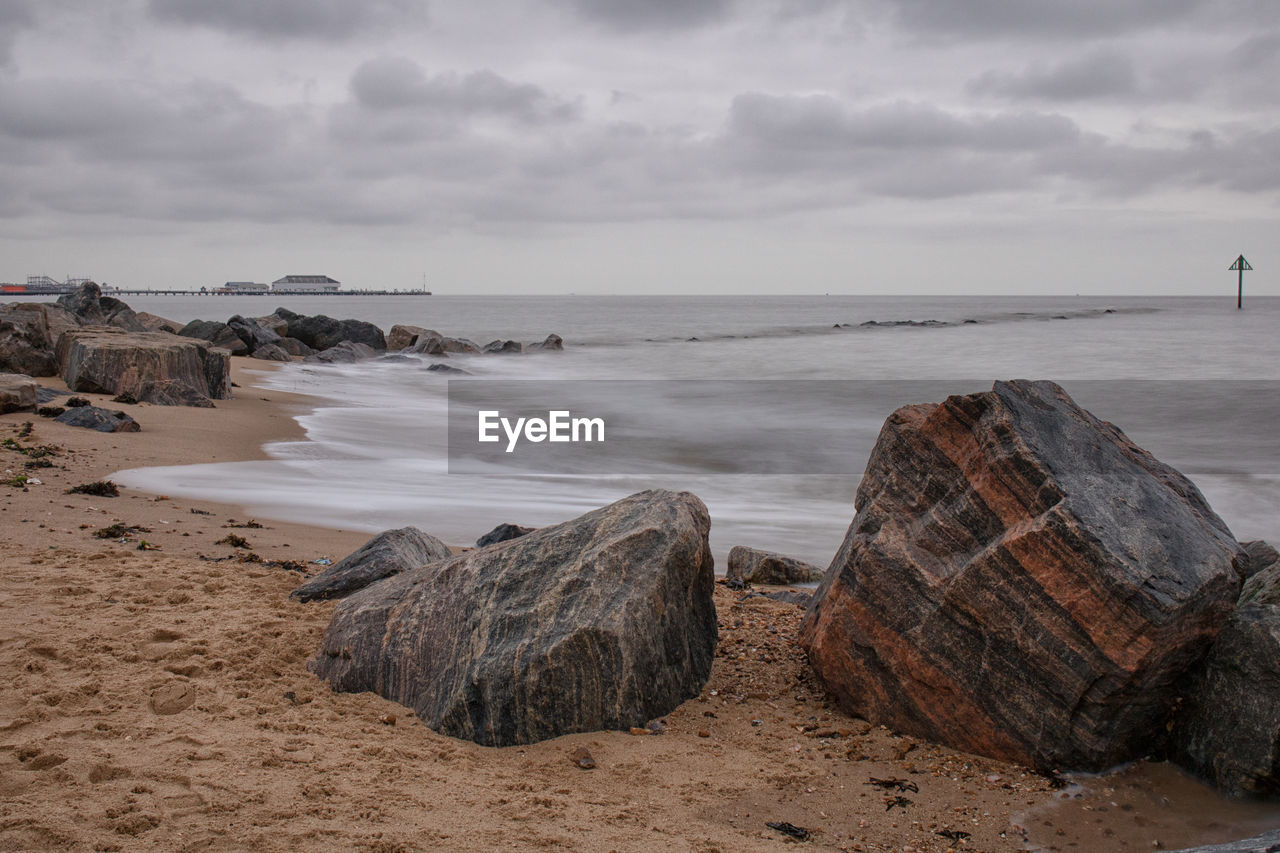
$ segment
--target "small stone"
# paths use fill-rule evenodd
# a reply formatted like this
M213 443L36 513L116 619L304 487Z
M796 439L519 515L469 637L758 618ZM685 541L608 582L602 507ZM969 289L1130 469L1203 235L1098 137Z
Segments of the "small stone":
M174 681L160 688L152 693L150 699L151 710L158 715L171 715L176 714L190 707L195 701L195 690L193 685L185 682Z
M648 729L640 727L630 727L629 732L631 735L638 736L643 736L653 734Z
M701 738L710 738L710 731L707 729L701 729L697 732L697 736Z
M572 751L570 758L572 762L581 769L586 770L594 769L597 765L595 760L589 751L585 746L579 746Z
M378 717L378 721L384 725L395 726L397 722L397 716L392 713L385 713Z

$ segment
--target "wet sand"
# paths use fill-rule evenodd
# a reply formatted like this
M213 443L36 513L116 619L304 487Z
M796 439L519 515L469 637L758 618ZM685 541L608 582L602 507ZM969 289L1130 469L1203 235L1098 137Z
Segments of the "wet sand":
M331 614L332 604L299 605L287 597L321 557L340 559L368 535L258 519L261 528L230 527L248 521L241 508L130 492L108 498L64 494L67 488L126 467L260 458L263 442L301 436L291 416L307 400L249 387L258 363L235 359L236 398L209 410L101 404L130 411L143 426L139 434L104 435L21 414L0 415L0 436L30 446L57 445L52 467L28 470L43 482L23 489L0 485L0 742L0 850L484 850L499 849L765 851L792 843L766 822L786 822L811 831L810 849L867 851L1026 850L1015 824L1032 826L1032 842L1044 833L1067 849L1105 849L1060 802L1085 801L1028 771L899 736L831 709L795 645L802 609L716 587L721 639L710 681L700 695L665 717L661 736L606 732L567 736L527 747L485 748L434 734L406 709L371 694L334 694L305 669ZM1169 835L1158 820L1144 849L1196 842ZM100 540L93 532L116 521L149 530ZM0 468L22 474L27 456L0 449ZM598 766L583 771L569 757L585 745ZM229 534L244 535L248 549L217 543ZM884 790L871 780L900 780L902 790ZM1132 818L1117 806L1104 821ZM25 421L34 422L32 435L17 437ZM161 550L138 550L143 539Z

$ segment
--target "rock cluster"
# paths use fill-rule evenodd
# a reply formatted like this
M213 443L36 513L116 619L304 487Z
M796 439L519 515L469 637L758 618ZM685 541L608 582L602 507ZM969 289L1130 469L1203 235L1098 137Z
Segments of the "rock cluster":
M422 722L441 733L495 746L533 742L573 732L639 727L698 694L710 673L717 635L707 508L692 494L649 490L567 522L538 530L504 545L471 551L446 561L406 571L361 590L338 603L311 669L339 690L356 692L369 690L413 708Z
M992 391L898 409L885 423L856 496L857 514L807 614L802 639L816 672L847 710L870 720L973 752L1045 769L1101 770L1158 749L1179 701L1179 682L1201 659L1235 607L1246 555L1192 483L1132 443L1119 429L1078 408L1062 389L1050 382L997 382Z

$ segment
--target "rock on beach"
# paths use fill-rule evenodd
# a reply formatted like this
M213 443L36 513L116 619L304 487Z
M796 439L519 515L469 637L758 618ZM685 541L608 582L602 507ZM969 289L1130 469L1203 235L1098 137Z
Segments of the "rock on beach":
M1120 430L1077 407L1063 389L1049 382L998 382L991 391L898 409L884 424L857 494L855 518L807 614L801 638L816 673L849 713L961 749L1042 769L1103 770L1160 747L1179 696L1179 681L1201 658L1234 609L1245 553L1191 482L1131 442Z
M781 554L740 546L732 547L728 555L726 574L727 580L767 585L788 585L798 583L815 583L823 578L823 570L804 562Z
M424 724L444 734L493 746L531 743L569 733L639 727L698 694L709 675L717 637L712 556L707 540L710 522L705 505L692 494L655 490L639 493L565 523L540 529L498 548L479 549L433 565L407 571L362 590L339 603L310 669L341 692L372 691L413 708Z
M405 527L385 531L370 539L359 549L293 591L290 597L303 602L344 597L371 584L398 573L449 558L453 553L444 542L414 527Z
M126 394L137 400L162 405L212 406L212 399L224 399L230 396L229 357L226 352L195 339L158 332L128 332L115 328L90 327L65 332L58 341L57 353L63 379L72 391L118 395Z

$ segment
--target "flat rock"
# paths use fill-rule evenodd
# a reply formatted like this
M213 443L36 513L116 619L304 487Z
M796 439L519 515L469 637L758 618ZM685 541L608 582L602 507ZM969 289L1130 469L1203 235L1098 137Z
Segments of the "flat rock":
M226 352L197 339L158 332L131 333L112 328L90 327L66 332L60 338L57 350L62 377L72 391L130 396L137 400L162 405L212 406L212 399L224 399L230 396L229 357Z
M705 506L694 495L655 490L639 493L565 523L541 529L501 547L473 550L444 562L404 572L349 596L338 604L311 669L342 692L372 691L413 708L422 722L440 733L493 746L530 743L573 732L638 728L698 694L710 673L717 635L711 554L707 539L710 522Z
M21 411L32 411L36 408L38 401L38 385L32 377L27 375L11 373L0 373L0 414Z
M66 425L92 429L104 433L127 432L140 432L140 426L132 417L121 411L113 411L94 406L82 406L68 409L56 417L53 421Z
M1062 388L1048 382L997 382L991 391L898 409L884 424L857 493L855 518L806 616L801 638L815 671L848 713L963 750L1045 769L1100 771L1160 748L1179 696L1176 682L1198 663L1235 607L1244 552L1190 481L1134 444L1118 429L1079 409Z
M735 545L729 552L726 573L726 579L756 584L785 586L796 583L814 583L820 581L824 574L822 570L805 562L777 553Z
M303 602L344 597L371 584L401 572L449 558L452 554L451 550L444 542L414 527L404 527L383 532L370 539L360 548L293 591L290 597Z
M508 523L502 523L477 539L475 543L477 547L483 547L515 539L532 532L537 528L526 527Z

